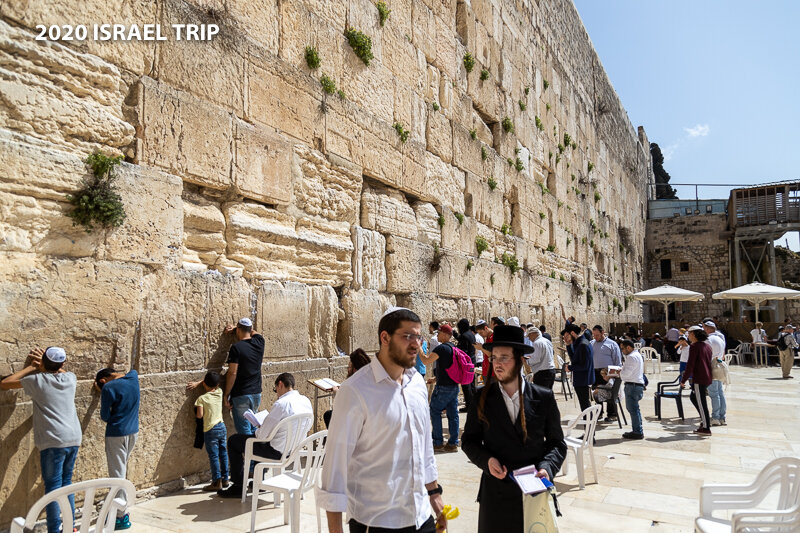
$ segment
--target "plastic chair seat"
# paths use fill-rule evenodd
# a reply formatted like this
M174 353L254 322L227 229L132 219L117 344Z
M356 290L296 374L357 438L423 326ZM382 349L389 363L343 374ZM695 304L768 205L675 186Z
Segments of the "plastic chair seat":
M716 519L700 518L695 519L695 531L701 533L731 533L731 526L729 522Z
M267 481L261 484L261 487L270 490L279 490L281 491L296 490L300 487L302 480L302 475L295 472L291 472L272 477Z

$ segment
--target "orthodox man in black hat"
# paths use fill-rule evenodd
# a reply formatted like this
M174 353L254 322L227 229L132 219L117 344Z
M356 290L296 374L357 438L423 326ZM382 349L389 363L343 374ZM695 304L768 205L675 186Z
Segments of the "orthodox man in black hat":
M489 376L493 376L477 394L469 409L462 439L462 449L473 463L483 470L478 497L480 505L478 533L502 532L517 533L523 531L523 501L521 488L508 476L514 469L536 464L539 477L545 477L551 480L564 461L567 449L560 422L560 414L552 391L524 381L521 374L523 355L532 351L532 347L525 344L522 329L509 326L499 326L495 328L492 344L483 345L491 351Z

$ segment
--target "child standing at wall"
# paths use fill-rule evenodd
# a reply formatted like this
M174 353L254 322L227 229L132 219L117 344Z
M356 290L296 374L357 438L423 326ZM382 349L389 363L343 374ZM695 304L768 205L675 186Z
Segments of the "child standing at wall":
M206 392L195 401L196 417L203 420L204 443L209 457L212 477L212 482L203 488L204 491L216 491L227 488L229 475L227 447L227 436L226 427L222 418L222 390L218 387L222 377L216 372L209 370L203 381L203 387Z

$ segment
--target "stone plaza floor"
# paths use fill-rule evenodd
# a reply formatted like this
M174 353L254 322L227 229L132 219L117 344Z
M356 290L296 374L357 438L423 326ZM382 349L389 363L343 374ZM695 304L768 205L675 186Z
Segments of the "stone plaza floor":
M727 426L713 428L713 437L699 437L691 433L698 424L697 414L687 397L684 401L686 421L679 420L674 400L662 402L663 419L659 422L654 415L653 395L656 381L674 379L677 374L677 364L663 364L661 376L647 374L651 382L640 405L643 411L645 440L628 442L620 437L630 426L619 429L618 423L598 425L596 451L599 483L594 483L587 456L586 488L579 491L573 454L568 455L569 474L555 477L562 516L558 521L561 532L690 532L699 510L699 490L704 483L749 483L769 460L783 456L800 456L800 379L781 380L779 368L731 367L732 382L727 389ZM250 501L222 500L196 487L140 503L131 510L132 532L248 531L250 523ZM481 472L460 452L437 455L440 482L445 489L444 501L460 508L461 514L447 529L452 533L476 532L478 507L475 500ZM262 500L257 516L257 532L289 533L289 526L283 526L283 509L274 509L269 497ZM315 499L311 493L301 504L301 532L316 532ZM569 419L579 412L576 400L565 400L563 394L558 395L562 416ZM460 421L462 428L466 417L462 412ZM323 531L328 531L323 513Z

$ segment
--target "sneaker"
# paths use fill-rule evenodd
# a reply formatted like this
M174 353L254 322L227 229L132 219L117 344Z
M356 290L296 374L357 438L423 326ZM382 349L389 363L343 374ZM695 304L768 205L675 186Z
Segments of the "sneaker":
M709 436L712 434L710 429L704 428L698 428L700 429L695 430L694 434L695 433L699 435Z
M458 450L458 445L456 444L448 444L450 443L443 445L443 451L447 453L457 452Z
M229 499L237 498L241 498L242 492L242 485L230 485L228 488L219 490L217 491L217 495L223 498L231 498Z
M722 426L727 426L727 423L725 419L721 419L720 422Z
M722 424L720 420L716 419L711 419L711 426L721 426Z
M608 423L612 422L616 422L618 419L619 418L615 415L609 415L611 416L607 416L604 420L604 422Z
M445 445L443 444L441 445L434 445L433 447L434 453L440 453L445 451Z
M636 433L632 431L631 432L627 432L622 435L623 438L627 439L636 440L640 440L644 438L644 435L641 433Z
M227 485L223 486L222 479L218 479L213 481L209 484L205 486L202 490L206 492L215 492L224 489Z
M115 526L114 530L122 530L129 529L132 525L129 518L129 515L126 513L125 515L116 519Z

